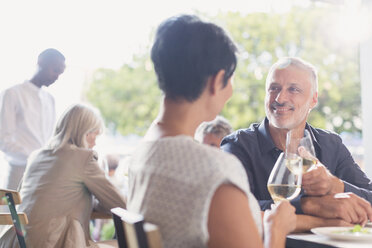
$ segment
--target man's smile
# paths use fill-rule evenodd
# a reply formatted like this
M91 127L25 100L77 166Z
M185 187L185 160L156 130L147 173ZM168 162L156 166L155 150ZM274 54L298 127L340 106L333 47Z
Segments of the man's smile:
M288 106L286 105L282 106L278 104L275 104L275 103L271 105L271 109L274 113L279 114L285 114L291 112L291 113L293 112L295 108L292 106Z

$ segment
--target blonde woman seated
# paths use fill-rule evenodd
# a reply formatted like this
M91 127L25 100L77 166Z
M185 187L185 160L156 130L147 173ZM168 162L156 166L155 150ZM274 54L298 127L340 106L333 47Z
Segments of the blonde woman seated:
M213 120L222 109L225 103L232 96L232 77L237 63L235 45L221 28L211 23L204 22L194 16L181 16L168 19L158 28L151 54L160 87L164 94L163 104L159 114L152 124L139 148L132 156L129 167L128 209L144 215L144 219L159 226L165 248L216 247L284 247L286 235L295 228L296 218L293 207L285 201L266 213L262 223L261 213L257 201L250 191L246 173L241 163L236 157L215 148L196 142L193 138L196 129L201 122Z
M96 110L84 105L78 104L69 108L58 121L54 135L46 147L33 153L28 162L20 191L23 201L19 207L19 211L27 212L29 224L25 226L26 233L25 240L28 248L37 247L86 247L92 244L89 234L89 222L93 206L99 211L108 211L114 207L126 207L125 200L118 191L107 179L97 163L97 155L92 149L95 145L96 136L102 132L104 125ZM18 247L18 242L13 228L9 227L0 239L0 247ZM100 201L96 207L93 203L93 195Z

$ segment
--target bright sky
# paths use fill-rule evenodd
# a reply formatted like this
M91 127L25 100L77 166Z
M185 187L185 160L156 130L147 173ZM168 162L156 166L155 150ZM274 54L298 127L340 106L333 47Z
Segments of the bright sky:
M134 1L120 0L66 0L62 1L48 0L20 0L16 1L0 1L0 30L1 34L0 45L0 90L21 82L31 77L35 69L37 55L43 50L50 47L58 48L65 56L67 67L65 72L56 83L48 89L56 96L57 112L61 111L72 102L79 101L83 84L95 68L103 67L112 68L119 68L124 62L129 61L133 53L143 50L149 42L150 33L161 21L172 15L183 13L190 13L195 10L212 14L222 10L257 11L269 11L273 6L284 11L290 7L290 0L284 1L279 5L273 0L258 1L254 0L205 0L201 1L195 0L180 1L162 0L150 1L138 0Z
M290 9L292 2L309 4L310 0L219 0L187 0L182 1L166 0L147 1L143 0L130 1L126 0L66 0L62 1L50 0L17 0L13 1L0 1L0 90L21 82L31 77L35 69L37 55L43 50L50 47L58 48L65 56L67 67L65 72L55 84L49 89L56 98L58 114L69 104L80 99L82 86L93 70L100 67L113 68L118 68L125 62L130 60L132 54L144 50L149 42L150 33L163 20L170 16L182 13L191 13L195 10L213 15L219 11L262 12L284 12Z
M135 51L148 42L150 30L166 18L175 14L189 12L195 9L212 13L219 10L234 9L243 5L254 11L268 11L270 6L269 1L251 1L255 4L249 4L250 1L233 0L234 1L202 1L190 0L182 2L161 0L153 1L121 1L107 0L103 1L93 0L80 0L52 1L34 0L32 1L1 1L0 6L1 48L0 46L1 65L5 73L20 78L19 68L29 68L40 51L48 47L56 47L65 53L70 66L75 66L87 68L106 67L118 67L129 58L131 53ZM31 67L26 73L32 73Z

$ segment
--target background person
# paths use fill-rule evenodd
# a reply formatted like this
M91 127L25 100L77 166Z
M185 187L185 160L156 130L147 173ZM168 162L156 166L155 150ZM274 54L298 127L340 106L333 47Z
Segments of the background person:
M55 49L49 48L39 54L37 64L37 71L31 79L7 89L0 94L0 149L5 155L8 165L7 169L8 173L4 187L8 189L17 189L19 182L23 175L27 163L27 159L31 152L44 146L52 134L55 122L55 105L53 96L42 88L47 87L55 82L65 69L65 58L60 52Z
M263 235L266 247L284 247L286 234L294 229L296 219L293 207L286 201L266 213L264 220L264 232L262 228L261 213L257 202L251 193L246 175L240 162L233 156L212 147L200 144L193 139L196 128L203 122L213 120L222 109L225 103L232 95L232 77L237 63L235 46L224 30L214 24L202 21L196 16L183 15L168 19L159 26L151 52L151 56L158 79L158 84L164 95L161 110L147 132L143 140L131 157L129 168L128 210L142 214L146 220L159 226L165 248L200 247L263 247Z
M111 208L118 207L126 207L125 199L121 196L116 188L107 180L103 171L97 163L97 155L92 149L95 145L96 136L102 132L104 127L101 119L96 110L81 104L77 104L70 107L60 118L55 130L54 135L47 146L33 153L30 157L20 191L22 201L18 210L27 214L29 222L25 227L26 233L25 239L28 247L88 247L92 242L89 235L89 221L93 207L98 211L104 211L108 213ZM8 227L0 238L0 248L18 247L16 235L12 226ZM99 205L94 205L92 196L97 197Z
M195 133L195 139L201 143L206 144L217 147L220 147L220 144L223 138L232 132L233 132L233 129L230 124L225 118L221 116L217 116L215 119L209 122L204 122L200 124Z
M106 154L104 157L103 161L99 161L97 162L101 162L102 169L105 173L105 175L109 180L119 191L122 195L126 196L121 188L122 188L122 186L117 180L115 176L115 172L118 167L120 159L120 155L118 154ZM93 226L91 229L91 235L94 241L99 241L103 239L101 238L111 239L113 238L113 236L109 237L106 238L107 234L103 232L104 228L102 228L106 225L110 226L110 230L105 232L114 234L115 232L114 226L111 219L101 219L99 218L97 219L92 220Z

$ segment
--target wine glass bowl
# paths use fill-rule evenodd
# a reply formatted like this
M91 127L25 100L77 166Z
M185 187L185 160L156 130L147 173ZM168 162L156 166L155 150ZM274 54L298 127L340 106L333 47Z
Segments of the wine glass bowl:
M295 159L291 160L287 159L284 153L281 153L278 158L270 174L267 185L270 194L275 203L286 199L291 200L298 196L301 190L302 173L295 173L289 169L289 163L294 163ZM298 171L298 170L302 171L302 159L298 157L297 164L293 167Z
M302 157L296 154L292 153L288 153L286 154L285 155L285 163L287 167L293 174L298 175L303 174L304 172L303 165L303 161Z
M299 163L293 162L288 164L290 170L294 171L294 173L305 173L311 169L317 162L315 154L315 150L312 141L309 131L305 129L303 137L296 137L292 130L288 131L286 139L286 158L289 160L297 160L299 156L302 160L302 169L300 172L295 166Z

